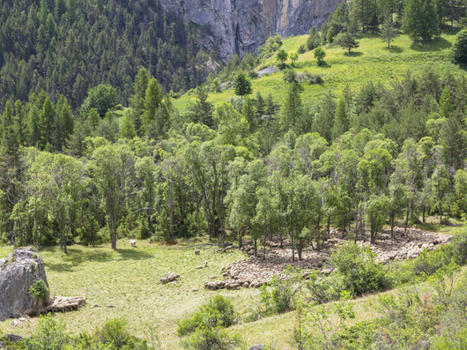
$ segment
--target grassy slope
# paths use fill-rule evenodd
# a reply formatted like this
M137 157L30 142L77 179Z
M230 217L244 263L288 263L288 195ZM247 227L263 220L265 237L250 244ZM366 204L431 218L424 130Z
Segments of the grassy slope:
M409 69L414 75L429 67L439 72L453 72L461 70L450 62L449 56L450 48L455 38L454 34L443 34L441 38L423 47L412 48L410 40L407 35L400 35L395 39L392 49L388 50L385 43L377 36L366 36L360 39L360 46L352 56L344 55L345 51L336 46L328 46L324 48L327 54L326 61L329 67L318 67L311 51L300 55L297 65L296 71L320 75L324 80L324 85L314 85L302 84L305 88L303 99L308 103L316 103L326 90L330 90L339 94L347 84L355 91L369 81L386 84L393 79L402 77ZM254 93L259 91L266 97L270 92L277 102L282 100L287 90L287 85L282 78L283 74L280 72L272 75L252 80ZM283 47L288 53L296 52L300 45L305 44L307 35L285 39ZM216 104L228 101L233 95L233 90L227 90L220 93L210 94L209 100ZM186 110L193 97L187 94L174 101L174 105L182 112ZM273 56L262 64L259 68L276 64Z
M87 305L79 311L55 315L56 319L64 321L71 332L91 331L109 318L122 317L128 320L132 331L139 336L145 336L148 324L159 328L161 338L167 349L177 349L179 339L176 334L176 325L179 320L187 317L209 298L219 293L205 290L202 284L213 276L221 279L220 268L232 262L244 258L244 254L238 251L233 251L223 254L217 253L215 247L202 244L183 243L175 246L167 246L145 242L138 242L138 248L129 248L127 241L120 241L118 253L111 251L108 246L92 248L72 246L69 255L64 255L58 247L44 249L40 253L46 264L46 270L52 294L65 296L84 295L89 299ZM281 349L288 349L288 342L295 324L295 312L267 318L254 323L247 323L234 327L231 331L241 334L248 344L261 343L275 345ZM243 289L238 291L221 291L220 294L232 299L236 309L244 317L251 308L255 308L259 300L259 289ZM371 319L374 315L371 305L375 295L355 300L357 320ZM23 335L30 334L37 324L37 319L32 319L19 328L12 328L10 320L0 324L0 328L5 332ZM160 285L159 278L167 272L179 273L182 277L179 284ZM442 234L447 233L454 234L467 228L466 223L462 227L433 225L429 226ZM11 251L11 247L0 247L0 257L5 256ZM203 265L205 260L208 260L208 268L197 271L196 266ZM194 254L195 247L201 250L200 256ZM111 304L116 308L106 308ZM101 306L93 309L94 304Z
M109 318L122 317L127 319L133 332L143 337L146 324L159 327L162 337L168 348L173 349L178 341L176 334L176 324L178 320L188 317L198 307L217 293L208 291L203 288L204 282L214 275L221 280L220 269L231 262L242 259L244 255L237 251L222 254L216 253L216 248L205 245L196 245L202 251L199 256L194 254L194 245L183 244L171 247L140 242L137 249L131 248L124 242L120 242L119 251L115 253L106 247L91 248L72 246L69 255L64 255L59 248L50 248L42 250L40 254L46 263L46 269L52 295L61 295L65 296L84 295L88 298L87 305L79 311L55 315L56 319L65 321L68 330L74 333L92 330ZM220 293L233 299L236 306L241 307L259 293L255 290L244 289L239 291L224 291ZM13 329L8 321L0 324L0 328L7 332L23 335L30 333L35 327L37 319L32 319L24 327ZM182 276L179 284L160 285L159 279L167 272L175 272ZM0 256L8 255L11 248L7 247L0 247ZM208 268L197 271L196 266L204 265L204 260L208 260ZM100 308L92 308L97 303ZM106 308L111 304L116 308ZM200 289L196 293L193 289Z

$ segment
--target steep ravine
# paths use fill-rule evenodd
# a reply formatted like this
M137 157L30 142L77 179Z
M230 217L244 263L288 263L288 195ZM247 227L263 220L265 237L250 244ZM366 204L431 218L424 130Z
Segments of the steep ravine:
M161 0L162 5L168 10L176 13L183 17L186 22L205 27L206 31L200 38L202 44L207 50L214 49L221 58L229 58L236 54L243 55L256 49L270 36L276 33L286 36L302 34L307 32L313 26L319 27L335 9L342 0Z

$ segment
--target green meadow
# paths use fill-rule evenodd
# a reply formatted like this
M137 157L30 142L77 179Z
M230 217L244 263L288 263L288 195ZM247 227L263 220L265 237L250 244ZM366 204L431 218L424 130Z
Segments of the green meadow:
M331 91L336 94L340 94L347 84L354 92L369 82L387 84L393 80L402 78L409 71L415 75L420 73L428 68L440 73L447 72L454 73L462 70L450 61L450 50L456 34L444 33L440 38L422 46L412 46L412 42L407 35L399 35L393 42L389 50L387 44L375 35L367 35L359 38L360 46L349 56L343 49L335 45L325 45L327 67L318 67L313 55L313 51L309 51L299 56L295 69L296 73L307 73L321 76L324 81L322 85L311 85L303 83L304 90L302 97L305 103L312 104L319 102L320 97L327 91ZM271 94L276 101L282 101L287 91L287 84L283 79L283 72L273 74L252 80L253 95L259 92L264 96ZM307 35L303 35L284 39L282 48L289 53L297 52L298 48L306 43ZM234 95L232 88L218 93L211 93L208 100L215 104L223 103L229 101ZM192 94L188 93L172 102L183 113L194 98ZM257 66L257 70L276 64L276 60L274 56Z

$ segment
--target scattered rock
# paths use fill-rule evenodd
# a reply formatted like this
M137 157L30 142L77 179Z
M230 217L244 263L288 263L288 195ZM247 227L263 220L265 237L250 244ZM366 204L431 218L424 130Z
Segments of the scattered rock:
M289 277L283 272L290 265L304 270L304 278L308 278L313 271L320 271L324 275L332 274L333 270L327 263L334 247L348 241L343 238L344 234L331 228L330 237L320 251L316 251L309 247L303 250L303 260L292 263L290 246L291 242L284 240L282 242L266 241L264 245L268 247L265 260L260 249L259 256L254 256L254 241L244 239L242 250L251 255L248 259L235 262L221 268L222 276L227 280L207 282L204 288L215 290L224 288L235 289L242 287L253 288L258 288L267 283L275 276L284 279ZM385 230L379 234L376 244L370 244L368 236L356 243L362 246L369 247L377 256L379 261L384 264L394 261L417 258L425 250L433 250L436 246L449 243L452 237L424 231L414 228L409 228L406 233L404 228L394 227L394 238L391 238L390 230Z
M38 311L48 303L48 296L40 300L34 299L29 292L29 288L38 280L43 280L48 288L47 278L44 267L44 263L40 256L31 248L17 249L5 259L0 259L0 321L32 312Z
M106 305L106 307L112 309L117 307L114 305L108 304L110 305Z
M199 249L195 249L194 253L196 254L194 255L200 255L200 253L201 253Z
M223 281L213 281L211 282L206 282L205 284L205 288L209 290L217 290L225 288L225 282Z
M224 253L235 248L234 247L233 245L229 245L223 248L218 249L218 252L223 253Z
M137 240L130 240L129 242L130 246L135 248L137 244Z
M97 304L95 304L91 307L94 308L98 308L101 307Z
M197 292L200 290L196 288L194 288L193 287L192 292Z
M75 311L86 304L86 298L81 296L79 297L56 297L52 298L51 303L41 312L62 312Z
M265 345L263 344L255 344L257 345L253 345L250 349L251 350L261 350L265 348Z
M273 66L270 66L260 70L257 72L258 78L276 73L280 71L279 69Z
M168 273L163 277L161 278L160 282L163 284L168 284L166 283L177 281L180 277L180 275L173 273Z
M20 336L11 334L8 334L4 336L3 339L11 343L16 343L21 341L24 339Z

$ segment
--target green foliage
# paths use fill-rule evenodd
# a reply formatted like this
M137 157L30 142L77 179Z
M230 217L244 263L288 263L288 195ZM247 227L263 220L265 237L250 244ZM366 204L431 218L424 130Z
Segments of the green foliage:
M408 0L404 8L403 27L404 31L411 37L414 43L416 43L420 40L426 42L432 39L436 35L440 34L440 26L438 14L436 11L436 6L433 0Z
M326 64L325 63L324 58L326 57L326 53L322 47L316 47L318 48L314 49L313 54L315 58L317 61L318 66L322 66Z
M465 29L458 33L456 40L452 49L452 55L454 62L458 63L459 64L467 64L467 30Z
M388 43L387 44L388 49L392 48L391 47L391 43L393 40L397 35L397 31L391 18L387 18L384 22L381 28L381 36L383 41Z
M214 330L218 328L222 328L229 327L235 323L237 317L232 304L229 300L219 295L211 299L199 308L199 309L191 318L179 322L177 332L180 337L197 331L198 330ZM213 334L209 334L206 336L210 336Z
M277 52L276 56L276 60L279 62L280 66L284 66L285 63L289 57L288 53L283 49L281 49Z
M295 309L295 305L297 294L300 290L301 277L299 272L289 271L286 278L282 279L276 276L268 284L261 287L261 305L263 306L265 314L278 313L283 313Z
M92 108L96 109L100 116L104 117L108 111L115 107L118 103L118 99L116 91L114 87L106 84L102 84L90 89L87 96L82 105L81 109L81 113L86 117Z
M351 54L351 50L359 47L359 43L358 42L353 34L349 32L344 32L346 33L339 33L336 37L335 42L344 49L348 50L348 54Z
M2 26L0 37L2 56L0 60L1 76L0 81L7 82L0 87L0 106L4 106L7 98L25 100L32 94L45 88L52 97L62 94L68 97L73 110L77 109L83 101L89 88L100 83L108 83L114 86L120 99L126 103L132 92L131 82L136 75L140 67L144 67L161 81L168 90L180 91L194 87L202 82L206 77L206 72L200 67L206 58L195 38L207 29L202 26L193 26L183 23L177 15L164 9L159 2L148 3L144 1L113 3L106 1L87 0L73 3L69 1L57 0L49 6L39 6L39 1L22 3L15 2L6 7L6 2L0 9L0 22ZM87 15L90 10L93 14L92 18ZM17 33L14 37L10 33Z
M242 97L248 95L252 93L251 83L250 81L244 73L240 73L236 78L234 84L235 90L235 94Z
M27 350L59 350L63 349L68 342L70 338L65 333L65 325L57 322L49 315L45 316L40 316L39 322L37 327L31 338L24 340L24 348Z
M37 280L37 281L33 283L30 287L28 291L32 295L34 299L38 299L46 297L49 295L49 290L47 286L43 280Z
M355 295L360 295L367 293L384 290L390 286L382 265L376 261L376 257L370 248L359 247L358 245L349 243L335 250L332 254L330 260L331 263L343 277L344 289Z
M231 336L225 331L221 329L211 328L205 328L201 329L197 329L187 340L186 338L182 343L183 347L187 349L200 350L230 350L241 349L242 342L240 337L237 335Z

